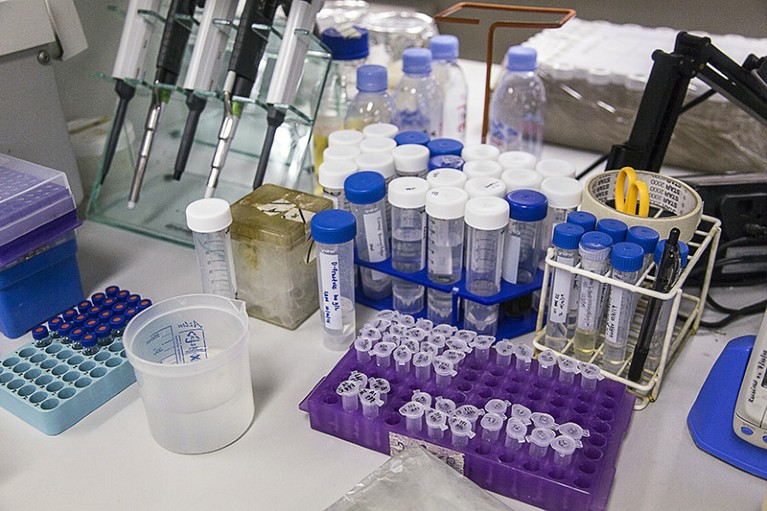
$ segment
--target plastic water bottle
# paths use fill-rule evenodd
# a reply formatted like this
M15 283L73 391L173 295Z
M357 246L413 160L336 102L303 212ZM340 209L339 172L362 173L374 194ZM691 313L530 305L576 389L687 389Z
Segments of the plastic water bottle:
M533 48L514 46L507 51L507 70L493 94L490 107L490 143L503 151L524 151L540 157L542 147L544 124L544 112L546 100L544 85L536 70L537 53Z
M468 85L463 71L457 64L459 49L459 42L457 37L452 35L439 35L431 38L430 45L433 61L433 74L440 88L444 100L443 105L443 123L441 136L454 139L463 142L465 134L467 109L467 95Z
M344 124L347 129L363 130L367 126L374 124L388 124L392 122L394 114L394 102L387 92L387 71L384 66L368 64L357 67L357 94L351 102L349 106Z
M394 123L403 131L421 131L433 138L442 133L442 115L443 99L438 85L432 74L432 53L426 48L408 48L403 53L403 76L395 88L393 94L395 106L395 118Z

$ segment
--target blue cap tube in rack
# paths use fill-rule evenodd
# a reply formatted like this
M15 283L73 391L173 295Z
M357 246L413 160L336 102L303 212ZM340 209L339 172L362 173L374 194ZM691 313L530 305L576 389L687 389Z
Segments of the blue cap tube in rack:
M602 282L583 276L579 281L579 305L577 323L574 338L574 350L576 358L580 360L588 361L594 352L602 315ZM600 275L605 275L609 268L609 257L612 245L612 238L607 234L596 230L582 235L579 245L579 251L582 269Z
M562 352L565 348L568 338L567 332L568 316L571 307L578 298L577 293L574 293L574 275L566 270L556 268L554 273L549 294L549 308L546 329L544 339L544 345L554 350ZM561 264L572 267L576 266L579 260L578 247L580 240L584 233L584 229L578 225L566 223L560 223L554 227L553 242L554 246L554 260ZM578 307L573 307L576 311Z

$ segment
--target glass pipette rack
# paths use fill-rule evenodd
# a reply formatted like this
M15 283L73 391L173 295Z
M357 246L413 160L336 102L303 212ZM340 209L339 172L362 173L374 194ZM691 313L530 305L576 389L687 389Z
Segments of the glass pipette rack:
M616 459L633 410L635 397L625 391L625 385L608 379L598 381L594 390L586 391L581 386L581 376L576 376L570 384L559 383L559 369L554 369L549 379L538 376L538 360L533 360L527 371L517 369L514 359L508 366L497 365L493 348L487 361L479 361L476 349L457 365L457 373L448 385L437 385L433 368L427 380L416 379L413 367L405 374L397 370L393 359L387 368L379 367L375 356L368 362L359 362L353 345L333 369L315 387L299 406L309 415L312 428L382 453L390 455L413 445L420 445L439 457L479 485L494 492L550 510L605 509L613 481ZM543 458L532 457L527 443L510 453L504 445L504 431L500 431L500 438L493 442L483 441L479 419L474 428L475 436L463 447L454 447L449 428L439 440L428 435L426 423L418 433L408 431L406 418L399 414L400 407L411 400L415 390L428 393L432 398L443 397L453 400L458 407L468 404L481 408L494 398L525 406L532 411L550 414L558 424L573 422L589 431L567 466L556 465L551 447ZM340 384L351 377L355 371L371 378L385 378L392 387L377 416L368 419L360 407L353 411L345 411L342 398L336 391Z

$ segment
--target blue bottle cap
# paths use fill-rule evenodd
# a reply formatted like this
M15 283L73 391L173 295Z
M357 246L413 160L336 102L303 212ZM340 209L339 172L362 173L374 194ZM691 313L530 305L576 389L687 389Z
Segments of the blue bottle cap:
M62 336L66 335L74 328L74 324L69 322L61 322L61 323L57 325L57 332Z
M386 184L383 176L377 172L367 171L361 171L347 177L344 183L344 189L348 202L355 204L371 204L383 199L386 193Z
M607 234L611 237L613 244L625 241L625 239L628 227L625 223L619 220L610 218L606 218L597 222L596 229L598 231Z
M131 294L130 291L126 290L120 290L117 294L115 298L119 301L125 301L130 294Z
M626 241L638 244L643 248L645 254L653 254L656 246L659 240L659 235L657 231L649 227L643 226L633 226L628 229L626 236Z
M612 267L616 270L624 272L634 272L638 271L642 268L644 257L644 251L640 245L630 242L619 242L614 245L612 249L610 262Z
M123 312L128 306L125 302L119 302L115 304L111 307L111 311L118 314Z
M103 308L109 308L113 307L116 303L118 303L117 299L115 297L112 297L105 299L102 305Z
M584 211L575 211L568 213L566 222L582 226L586 232L593 231L596 225L596 217L591 213Z
M106 298L106 294L99 292L95 293L91 296L91 300L94 305L101 305Z
M357 89L361 92L382 92L386 90L388 86L388 79L387 70L384 66L371 64L368 64L357 67Z
M130 306L135 306L140 302L141 298L141 296L137 294L130 294L126 299L126 304Z
M137 308L131 307L124 310L123 316L125 317L125 321L128 322L141 311Z
M356 224L354 216L349 211L333 209L334 210L323 210L313 216L311 220L311 233L312 237L316 242L324 244L340 244L354 240L356 233Z
M506 66L509 71L518 71L522 72L529 71L535 71L537 62L537 51L533 48L522 46L511 46L507 52L507 62Z
M412 74L423 75L431 73L432 63L432 55L431 51L425 48L406 48L402 54L403 68L403 72L406 74Z
M37 325L32 331L32 335L33 339L38 341L44 339L48 336L49 332L48 328L44 325Z
M613 243L612 238L606 233L598 231L592 231L584 234L581 238L579 246L581 246L585 249L591 251L596 251L611 247Z
M147 299L145 298L141 300L140 300L136 306L139 311L142 311L150 307L153 303L151 299Z
M653 258L656 265L660 265L664 249L665 249L666 241L665 239L659 241L655 247L654 258ZM687 244L681 241L678 242L679 246L681 255L681 264L682 268L686 267L688 262L689 252L689 248Z
M427 146L430 138L426 133L419 131L402 131L395 136L394 139L397 145L415 144Z
M352 36L346 37L334 28L329 28L323 31L321 35L321 40L330 50L333 60L357 60L366 58L369 54L369 42L368 29L356 26L352 28L356 31Z
M574 250L578 248L581 237L584 235L585 231L581 226L575 224L561 223L554 227L552 243L553 242L554 246L567 250Z
M460 156L450 155L441 155L430 158L428 164L428 169L432 170L440 168L450 168L458 170L462 170L464 164L464 160Z
M83 300L77 304L77 309L81 314L85 314L89 308L93 306L92 302L88 300Z
M109 324L112 329L112 330L116 330L124 328L126 321L124 317L120 315L116 315L111 318Z
M83 324L88 318L88 316L84 314L79 314L72 319L72 323L79 326Z
M426 146L429 150L431 157L434 157L444 155L453 155L460 156L464 146L460 141L448 138L436 138L427 142Z
M106 296L110 298L116 296L120 289L118 286L110 286L105 289Z
M87 313L88 317L93 318L99 317L98 316L98 314L102 311L102 307L98 306L93 306L87 309Z
M92 318L88 320L83 324L84 331L90 332L95 331L95 330L100 323L98 319L94 318Z
M60 325L65 322L62 318L58 317L54 317L48 320L48 328L52 331L58 331Z
M96 328L95 333L98 339L104 338L110 335L111 331L111 327L107 324L101 324Z
M75 308L71 308L69 309L68 309L62 313L62 317L65 321L69 321L75 317L76 315L77 317L78 312Z
M548 202L546 196L539 192L532 190L521 189L515 190L506 195L506 199L510 207L510 218L516 220L526 222L533 222L545 219L547 214Z
M113 314L113 310L103 310L99 313L98 318L98 319L102 324L104 323L108 323L110 318Z
M97 338L95 334L93 333L87 333L83 335L81 340L81 344L83 348L89 348L95 346L97 342Z
M69 337L74 341L79 341L86 332L85 329L81 328L73 328L69 333Z
M432 54L432 58L435 60L446 60L453 63L458 57L459 51L459 41L457 37L453 35L436 35L431 38L429 44L429 48Z

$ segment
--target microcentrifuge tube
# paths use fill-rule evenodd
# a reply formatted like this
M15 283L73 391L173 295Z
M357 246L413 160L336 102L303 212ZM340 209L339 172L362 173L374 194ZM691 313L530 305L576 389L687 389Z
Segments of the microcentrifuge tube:
M541 352L538 356L538 377L544 379L550 379L553 375L554 367L557 362L557 354L552 350L548 349Z
M432 344L437 348L439 352L446 347L446 335L432 333L427 337L427 341Z
M359 397L362 404L363 414L367 419L373 419L379 415L380 411L380 407L384 404L380 398L379 391L372 389L362 389L359 393Z
M384 309L377 312L375 316L377 318L383 319L391 321L395 320L399 315L397 311L386 309Z
M454 414L456 409L456 405L454 401L450 399L439 396L435 400L435 409L441 411L450 416Z
M534 354L534 349L530 346L526 344L517 344L514 349L514 353L516 357L516 362L515 367L517 371L523 372L527 372L530 370L532 358Z
M434 326L433 322L425 318L420 318L415 322L415 327L419 328L426 331L426 332L430 332L434 327Z
M432 401L432 397L429 393L418 390L414 390L411 400L420 403L427 409L431 408Z
M370 362L371 358L370 352L373 346L373 341L368 337L362 336L358 336L354 342L354 347L356 351L356 357L358 362L362 364L366 364Z
M380 330L376 328L372 327L364 327L359 331L359 336L367 337L373 341L374 343L382 339L382 334Z
M455 411L456 416L465 418L470 421L473 425L476 423L480 416L484 414L484 410L481 409L473 405L468 404L458 407Z
M393 356L395 363L395 368L397 373L402 375L410 373L411 361L413 353L411 349L403 345L399 345L393 352Z
M559 357L557 363L558 361L559 373L559 382L566 385L571 385L574 381L575 375L577 371L577 363L574 359L567 357Z
M358 396L360 391L359 383L352 381L346 380L341 382L336 389L336 393L342 397L342 404L344 411L350 412L356 410L359 406L359 400Z
M551 442L555 438L556 434L553 430L545 428L534 428L531 433L526 438L530 444L529 451L530 456L534 458L544 458Z
M511 417L517 419L526 425L531 424L531 417L532 413L529 408L521 404L516 404L512 405L511 413Z
M457 375L457 370L456 372L452 363L443 359L441 360L435 360L434 364L434 368L436 375L436 384L439 386L448 386L452 383L452 378Z
M447 324L440 324L433 327L430 333L443 335L445 337L449 337L453 335L458 330L455 326Z
M414 316L413 316L409 314L400 314L398 318L398 322L408 328L416 326L415 325L416 320L415 320Z
M489 359L490 348L495 341L495 337L484 335L478 335L470 342L469 346L473 349L474 357L477 362L484 363L488 361Z
M410 401L401 406L399 410L400 414L406 417L406 428L409 433L417 433L421 431L422 427L425 408L421 403L414 401Z
M428 335L427 331L417 327L413 327L408 329L405 333L405 337L409 339L414 339L419 342L425 339Z
M572 438L565 436L559 436L551 442L551 447L554 452L553 459L555 464L561 466L568 466L571 462L573 454L576 448L576 443Z
M366 388L368 381L368 376L362 372L356 371L352 371L347 379L347 380L355 382L362 388Z
M595 390L597 385L598 380L600 380L604 378L598 366L594 364L582 362L578 364L578 369L581 375L581 379L580 384L582 389L589 392Z
M393 343L398 346L402 343L403 336L400 334L389 332L383 333L382 341L386 342Z
M516 418L512 418L507 421L505 432L506 436L504 444L507 449L512 452L518 450L525 442L525 437L527 433L527 426L520 420Z
M370 353L376 357L376 363L378 367L385 368L390 366L392 352L396 349L397 345L393 343L381 341L372 347Z
M500 431L504 425L505 419L503 416L493 413L487 413L482 418L480 422L482 429L481 440L487 442L495 442L499 437Z
M547 413L533 412L530 417L533 423L534 427L538 428L557 429L559 425L556 423L554 417Z
M405 334L408 328L404 325L395 322L390 326L388 334L389 333L394 335L403 336Z
M368 386L370 389L378 391L381 400L385 405L388 399L388 395L391 390L391 386L389 381L383 378L370 378L368 381Z
M414 368L416 380L423 381L428 380L431 374L431 365L433 361L433 354L424 351L420 351L414 355L412 361Z
M573 422L569 422L559 426L558 431L563 435L571 438L575 441L578 448L582 447L581 438L590 436L590 432L579 425Z
M405 339L401 341L400 346L406 347L411 350L411 354L417 353L420 349L420 342L419 342L414 339Z
M439 410L428 410L425 415L425 419L427 427L428 436L433 439L440 439L444 437L444 432L448 427L446 423L448 418L447 414Z
M505 417L508 407L512 405L508 400L504 400L495 398L491 399L486 403L484 408L487 413L493 413Z
M498 366L505 367L510 365L511 360L514 349L513 344L508 340L501 340L496 343L494 347L496 350L496 363Z
M446 340L444 345L449 349L459 351L465 353L469 353L473 350L469 346L468 342L462 339L457 338L453 337Z
M446 360L450 362L455 366L456 366L462 362L466 356L464 352L452 349L448 349L444 351L443 350L442 354L437 357Z
M477 332L472 331L464 329L465 330L459 330L454 333L454 337L465 341L468 343L477 336Z
M425 352L431 354L433 358L440 354L440 349L433 344L428 340L422 342L420 346L420 351Z
M452 437L452 445L455 447L464 447L468 445L469 439L473 438L475 434L472 429L472 422L463 417L453 416L448 420Z

